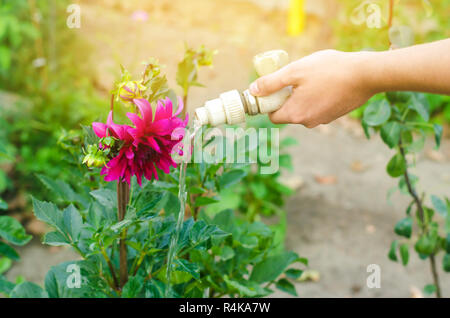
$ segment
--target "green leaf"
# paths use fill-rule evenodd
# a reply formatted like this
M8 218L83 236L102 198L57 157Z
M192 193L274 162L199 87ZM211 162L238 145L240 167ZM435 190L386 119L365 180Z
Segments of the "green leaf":
M448 233L446 237L445 244L445 250L447 254L450 254L450 233Z
M381 132L380 132L382 140L391 148L395 147L398 143L400 138L401 129L401 125L397 122L389 122L387 123L381 127Z
M24 228L22 226L17 220L11 217L7 216L0 216L0 237L13 244L21 246L24 245L30 241L32 237L31 235L27 235Z
M65 228L63 220L63 215L56 205L52 203L37 200L32 197L33 206L33 210L36 217L40 220L52 226L56 229L63 233Z
M294 285L286 279L281 279L276 282L276 286L278 289L287 293L294 296L298 296Z
M82 217L79 212L73 205L69 205L63 212L63 218L66 232L64 232L69 234L72 240L72 242L77 242L79 238L81 232L82 224L83 226L83 221Z
M80 203L84 206L87 206L87 203L84 198L75 192L70 185L61 180L54 180L46 176L37 174L37 176L42 183L52 192L56 194L63 202L72 203Z
M434 195L432 195L431 198L432 203L435 209L438 213L444 217L447 215L448 211L446 203L438 197Z
M217 254L220 256L221 260L225 261L230 259L234 257L235 256L235 252L234 252L233 248L227 245L223 246L224 247L220 249L220 254Z
M399 241L395 240L391 243L391 246L388 254L388 258L393 261L397 262L398 260L396 252L398 244L398 242Z
M41 287L31 282L24 282L14 287L16 288L11 291L10 296L12 298L47 298L49 297L46 291L41 288Z
M235 281L237 280L232 280L225 275L224 280L229 288L232 290L236 290L238 293L240 297L255 297L260 296L260 297L264 296L268 294L268 292L264 289L257 283L250 281L243 280Z
M77 298L86 297L89 290L89 283L88 279L89 271L89 266L86 261L68 261L51 267L45 277L45 290L47 291L50 298ZM81 285L77 285L78 282Z
M411 98L411 108L417 112L423 119L423 120L428 122L429 120L429 115L428 110L429 104L424 94L420 93L414 93Z
M261 283L275 280L290 264L298 260L298 255L293 252L284 252L271 256L267 257L266 259L259 263L255 265L253 269L251 274L250 279L258 283Z
M448 253L446 253L443 258L443 270L446 272L450 272L450 254Z
M71 242L67 239L64 235L57 231L53 231L45 234L44 238L42 243L45 244L53 246L57 246L70 245Z
M15 284L5 279L5 277L0 275L0 294L2 294L2 293L8 296L14 288L15 286Z
M0 210L6 210L8 209L8 205L4 200L0 198Z
M437 290L435 285L433 284L429 284L424 287L423 291L426 296L430 296L434 294Z
M397 235L403 236L410 239L412 231L413 220L411 217L407 217L405 218L400 220L395 226L394 230Z
M255 236L248 236L246 235L241 238L240 237L240 242L244 248L252 249L257 247L258 245L258 238Z
M4 257L0 257L0 275L4 273L10 269L12 265L12 260L10 258Z
M396 178L397 177L401 176L405 173L406 169L406 166L405 161L401 155L399 154L395 154L391 159L388 164L386 169L388 174L392 177Z
M229 187L237 183L245 177L247 173L246 171L238 169L235 170L227 171L220 176L219 181L220 188L224 189L225 188Z
M200 280L200 267L196 264L183 259L176 259L174 263L178 266L177 267L176 270L188 273L194 278L198 280L199 278Z
M419 253L425 255L429 255L433 253L435 248L435 245L436 241L432 239L428 236L424 235L419 238L415 245L415 250Z
M437 124L433 124L433 128L435 137L436 148L439 148L440 146L443 130L442 126Z
M0 242L0 256L5 256L10 259L15 260L19 260L20 258L18 254L12 247L1 241Z
M122 293L121 296L123 298L138 298L140 293L144 287L143 280L142 278L135 276L134 277L130 277L127 282L123 287Z
M391 113L391 108L388 102L384 99L378 100L373 102L368 105L364 111L363 119L366 124L370 126L377 126L381 125L387 121L390 117Z
M298 269L288 269L285 273L286 277L292 279L297 279L302 275L303 271Z
M399 249L402 262L402 263L405 267L408 263L409 259L409 249L407 244L402 244Z
M117 195L115 191L108 189L99 189L90 192L91 196L92 196L102 205L108 208L115 209L117 208Z
M370 132L368 124L364 121L364 118L361 122L362 127L365 135L367 139L370 139Z
M218 200L208 197L197 197L194 203L195 208L196 207L198 207L207 205L219 202Z

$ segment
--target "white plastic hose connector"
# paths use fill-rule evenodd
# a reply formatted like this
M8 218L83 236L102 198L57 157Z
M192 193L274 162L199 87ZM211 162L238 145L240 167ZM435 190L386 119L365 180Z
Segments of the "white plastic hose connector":
M195 114L196 120L202 125L211 124L213 127L225 123L230 124L236 124L245 122L245 112L250 115L270 113L280 108L285 101L291 94L291 88L287 87L268 96L262 97L258 97L252 96L247 89L242 94L235 90L229 91L221 94L219 98L207 101L204 106L196 109ZM276 71L287 64L289 62L288 55L284 50L274 50L256 55L253 60L255 69L259 76L267 75Z

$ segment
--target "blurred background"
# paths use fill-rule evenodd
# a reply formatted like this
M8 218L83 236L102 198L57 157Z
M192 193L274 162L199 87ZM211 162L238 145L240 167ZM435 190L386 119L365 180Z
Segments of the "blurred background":
M0 266L0 274L5 273L12 279L19 275L41 284L49 266L74 257L69 249L41 246L38 237L47 231L44 225L31 216L30 195L45 199L48 194L35 175L40 174L70 182L66 169L71 149L66 141L75 139L80 123L88 125L94 120L104 120L114 82L120 75L120 63L134 74L140 74L142 61L154 56L160 61L171 86L175 87L177 63L183 58L185 45L196 48L202 45L218 51L211 68L201 69L199 80L205 87L192 88L188 101L189 112L225 91L233 89L245 89L254 77L252 58L255 54L272 49L285 49L293 61L318 50L331 48L349 51L387 49L389 42L385 25L387 1L321 0L290 1L286 0L126 0L87 0L83 1L49 0L0 0L0 143L8 155L0 157L0 204L7 203L8 209L0 212L17 218L35 238L29 245L19 249L22 259L13 266ZM292 169L281 175L281 182L295 190L286 202L287 219L286 246L309 259L309 272L297 285L299 297L416 297L421 295L421 288L432 278L414 254L408 267L389 261L387 255L390 243L395 236L393 228L409 201L397 192L387 199L387 193L397 182L386 175L385 166L393 152L383 145L379 138L366 139L360 124L361 110L346 116L329 125L309 130L299 126L286 126L281 135L296 138L299 143L288 148ZM435 150L431 135L416 162L414 173L420 177L422 187L437 195L450 195L450 143L449 138L450 100L448 96L428 95L432 120L444 126L444 136L440 150ZM409 26L413 31L416 44L450 37L450 1L401 0L395 13L395 24ZM367 1L380 4L382 24L380 29L360 21L358 8ZM366 288L367 266L374 263L382 266L381 289ZM68 27L69 4L78 4L81 9L79 27ZM450 295L450 279L441 274L443 293Z

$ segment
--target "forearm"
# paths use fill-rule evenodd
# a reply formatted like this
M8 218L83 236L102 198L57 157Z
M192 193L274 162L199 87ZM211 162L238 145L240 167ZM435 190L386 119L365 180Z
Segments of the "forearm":
M447 39L431 43L413 46L406 48L381 52L362 52L360 62L358 69L362 72L362 80L366 82L375 93L389 91L417 91L444 94L450 94L450 39Z

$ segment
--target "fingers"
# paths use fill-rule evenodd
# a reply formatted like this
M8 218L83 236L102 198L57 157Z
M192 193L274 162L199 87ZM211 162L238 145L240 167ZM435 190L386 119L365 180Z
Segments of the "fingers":
M269 119L275 124L299 124L303 125L308 128L313 128L320 124L319 120L308 111L305 104L301 102L301 99L293 94L283 105L281 108L276 111L269 114Z
M289 85L291 85L290 80L292 78L291 74L292 70L290 65L286 65L286 66L277 71L273 73L259 78L254 82L250 86L250 93L255 96L266 96L271 94Z
M269 118L272 122L276 124L299 123L303 119L301 118L296 118L300 116L297 115L299 106L293 96L292 96L288 98L288 99L283 105L281 108L276 111L269 114Z

